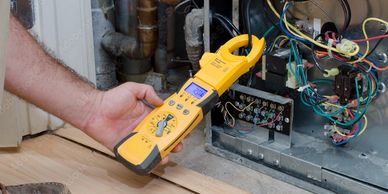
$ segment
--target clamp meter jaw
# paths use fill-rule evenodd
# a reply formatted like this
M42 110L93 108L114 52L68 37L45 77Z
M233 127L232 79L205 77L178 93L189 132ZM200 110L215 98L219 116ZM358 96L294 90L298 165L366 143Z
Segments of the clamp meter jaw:
M163 105L153 110L135 129L132 133L116 145L114 151L118 160L130 169L140 175L147 174L180 142L196 127L203 118L205 114L211 110L218 100L219 96L223 94L238 78L248 71L258 60L263 52L265 41L254 36L252 38L253 48L248 56L236 56L231 53L235 50L248 44L248 35L240 35L227 42L216 54L212 53L205 53L200 61L201 69L195 76L186 82L179 92L175 93L165 100Z

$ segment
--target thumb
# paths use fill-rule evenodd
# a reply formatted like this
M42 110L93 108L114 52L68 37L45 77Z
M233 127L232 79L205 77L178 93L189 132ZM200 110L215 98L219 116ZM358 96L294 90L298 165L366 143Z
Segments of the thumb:
M154 106L159 106L163 104L163 100L158 96L152 86L144 84L133 83L134 85L135 86L131 88L132 92L134 92L135 95L138 100L144 100Z

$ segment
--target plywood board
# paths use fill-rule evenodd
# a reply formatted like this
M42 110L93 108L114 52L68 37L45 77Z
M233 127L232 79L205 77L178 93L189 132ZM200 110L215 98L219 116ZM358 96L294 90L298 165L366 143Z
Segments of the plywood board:
M0 178L1 182L7 185L11 185L25 183L48 182L60 182L66 184L73 194L94 193L98 194L113 193L156 193L160 194L193 193L193 192L152 175L148 176L138 176L130 172L123 166L114 160L90 149L54 135L45 135L39 137L24 141L19 152L10 152L0 151Z
M21 133L22 129L21 127L22 123L24 123L27 121L21 121L18 113L19 109L19 105L17 97L7 92L4 92L2 97L2 101L0 101L0 147L14 147L18 146L21 140ZM0 90L2 90L1 87Z
M172 162L168 163L170 164L155 169L152 173L164 179L168 180L197 193L235 193L233 194L242 193L247 193L247 192L211 177L206 176L186 168L180 166ZM114 154L108 149L92 139L85 134L81 131L77 129L70 126L65 126L65 128L57 130L54 133L58 135L77 142L107 154L114 157Z

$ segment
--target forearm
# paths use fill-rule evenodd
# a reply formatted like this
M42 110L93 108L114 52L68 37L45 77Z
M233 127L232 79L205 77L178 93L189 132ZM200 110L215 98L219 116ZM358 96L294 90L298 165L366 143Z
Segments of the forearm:
M11 16L10 23L9 39L8 41L6 63L5 89L17 95L22 98L80 128L84 126L91 115L96 104L100 101L102 97L101 93L92 86L78 77L78 76L45 52L42 48L15 18Z

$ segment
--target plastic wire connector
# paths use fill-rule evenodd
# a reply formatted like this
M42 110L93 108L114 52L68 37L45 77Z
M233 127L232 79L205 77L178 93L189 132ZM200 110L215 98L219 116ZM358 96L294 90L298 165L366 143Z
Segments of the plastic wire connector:
M333 77L339 74L339 69L337 68L333 68L329 69L325 69L325 71L326 73L322 75L326 78L331 77Z
M337 50L343 53L347 53L348 54L353 53L357 50L358 46L357 43L354 42L350 40L346 39L342 39L341 42L336 45Z
M310 88L310 86L308 83L307 85L299 87L297 90L298 92L302 92L308 88Z

